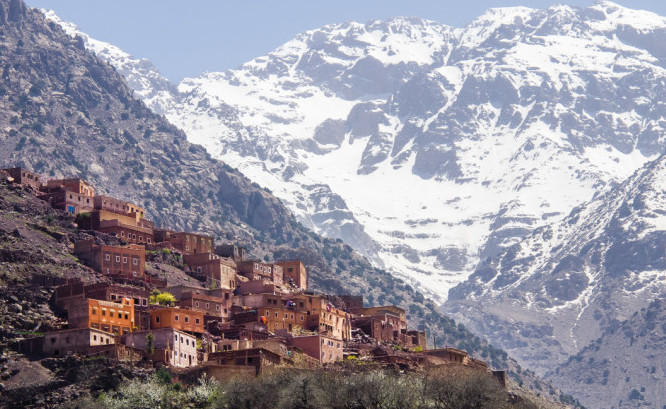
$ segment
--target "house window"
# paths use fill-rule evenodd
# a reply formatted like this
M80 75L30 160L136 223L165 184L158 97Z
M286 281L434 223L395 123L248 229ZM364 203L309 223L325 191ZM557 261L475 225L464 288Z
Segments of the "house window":
M138 265L138 260L137 259L133 259L133 263L135 266Z
M278 315L278 312L275 312L275 316L277 319Z
M139 236L139 242L143 242L143 236Z
M304 318L301 314L300 319L300 321L304 321Z
M195 305L198 309L199 305L199 302L197 301L196 300Z
M174 316L174 321L179 321L179 316L177 315Z
M189 317L186 316L185 318L185 322L188 323L189 323Z
M93 335L93 341L97 341L97 335Z
M106 310L104 309L102 309L102 316L106 316Z
M115 259L115 260L118 264L120 261L120 256L116 256Z
M97 309L95 308L92 309L92 314L95 315L96 315L97 311Z
M209 307L209 303L207 302L206 302L205 307L207 309L211 308Z
M53 337L51 339L51 344L55 344L56 343L56 339L57 338Z
M220 309L220 305L216 304L216 311L219 311Z
M126 264L127 264L128 260L127 257L123 257L123 263Z
M160 323L160 317L158 316L155 317L155 322L158 323Z
M121 319L122 319L122 314L120 311L118 314L118 318Z
M202 271L202 267L197 267L197 269L196 269L198 273L201 273Z
M123 231L121 231L121 237L124 237L125 236L125 232Z
M135 240L136 240L136 234L132 234L132 239Z
M105 259L106 261L110 261L110 256L109 254L105 254Z
M198 325L200 324L200 319L198 318L195 319L195 324Z

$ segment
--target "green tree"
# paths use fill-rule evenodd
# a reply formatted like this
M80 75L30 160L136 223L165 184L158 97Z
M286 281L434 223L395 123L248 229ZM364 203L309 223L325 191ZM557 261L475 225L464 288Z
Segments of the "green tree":
M175 303L176 299L171 293L165 292L161 292L158 290L152 290L150 297L150 304L156 305L171 306Z

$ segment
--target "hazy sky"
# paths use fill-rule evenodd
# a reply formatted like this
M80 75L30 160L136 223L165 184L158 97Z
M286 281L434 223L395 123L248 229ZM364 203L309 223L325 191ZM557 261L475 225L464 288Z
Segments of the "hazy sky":
M253 58L267 53L294 37L299 32L329 24L354 20L362 22L398 16L417 16L461 28L489 8L523 5L535 8L542 8L561 3L577 6L588 6L594 4L594 0L467 0L340 0L332 1L310 0L271 0L249 1L205 0L106 0L26 0L28 6L53 9L61 18L74 23L94 38L111 43L138 57L144 57L152 61L164 76L177 83L184 77L192 77L207 71L220 71L236 67ZM619 0L615 2L631 8L650 10L666 16L666 0Z

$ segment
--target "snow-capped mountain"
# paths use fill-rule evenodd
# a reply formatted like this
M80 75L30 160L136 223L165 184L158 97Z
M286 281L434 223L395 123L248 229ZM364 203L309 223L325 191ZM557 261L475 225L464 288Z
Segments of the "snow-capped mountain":
M599 191L614 186L660 152L664 146L666 73L664 69L666 19L651 13L626 9L606 1L585 9L558 6L543 10L520 8L492 9L460 30L431 21L409 18L331 25L303 33L270 54L255 59L234 70L206 74L180 82L176 91L146 70L158 82L140 81L141 70L131 64L132 59L84 37L87 46L119 69L149 105L185 131L191 141L203 144L209 152L273 191L306 224L323 234L342 238L380 266L412 280L442 300L448 289L466 279L479 262L514 244L536 228L556 222Z
M566 359L586 347L606 361L606 368L616 378L639 374L645 371L637 362L646 362L646 356L666 357L666 346L664 342L653 343L647 347L642 343L624 345L615 339L623 321L628 321L628 326L643 327L647 324L635 315L654 301L662 299L666 293L666 155L645 165L619 186L576 208L559 223L538 228L524 240L482 264L467 281L451 290L444 308L474 331L491 339L524 363L562 383L573 383L573 379L554 370L555 365L566 363L565 368L577 367ZM660 372L644 377L643 386L653 382L650 394L653 398L666 395L661 378L666 374L660 366ZM594 388L627 389L622 396L613 392L614 404L636 386L636 378L633 383L604 383ZM587 385L602 383L602 377L593 377ZM612 347L599 351L598 345L611 343ZM620 346L624 356L616 356ZM611 407L599 405L599 401L592 407Z

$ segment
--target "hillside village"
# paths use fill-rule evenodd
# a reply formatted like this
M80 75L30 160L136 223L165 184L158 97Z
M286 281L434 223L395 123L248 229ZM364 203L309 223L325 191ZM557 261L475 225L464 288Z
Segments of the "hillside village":
M405 311L395 305L366 307L362 296L318 294L308 289L308 270L300 260L257 260L246 254L245 249L231 243L216 243L215 237L202 233L173 231L159 227L145 217L147 209L119 198L96 194L96 187L79 178L43 180L42 176L24 168L2 169L2 182L17 185L73 217L84 238L73 243L71 250L80 261L104 279L95 281L74 277L49 278L50 284L56 287L52 301L67 322L62 329L24 338L15 345L19 352L44 357L63 357L73 355L108 358L126 362L151 361L184 376L191 372L203 372L217 379L264 374L278 367L311 369L347 361L374 363L405 369L424 366L459 365L491 373L487 364L458 349L448 347L428 349L426 332L408 329ZM491 371L501 384L505 384L505 371ZM170 269L164 269L152 260L168 260Z

